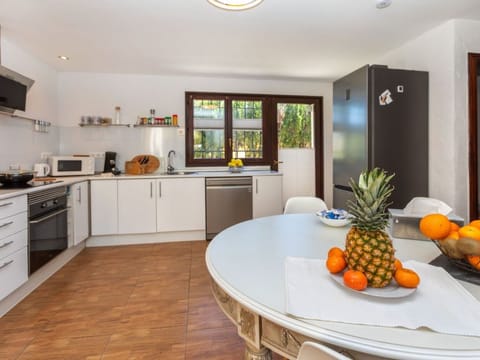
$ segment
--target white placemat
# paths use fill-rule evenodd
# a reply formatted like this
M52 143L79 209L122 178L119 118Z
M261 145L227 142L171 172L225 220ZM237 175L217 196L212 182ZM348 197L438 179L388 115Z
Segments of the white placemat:
M286 296L286 312L297 317L339 322L391 327L403 327L411 329L426 327L437 332L449 334L473 336L480 336L480 302L477 300L443 269L423 263L411 260L404 263L404 267L415 270L421 278L421 282L417 290L407 297L391 299L373 297L357 293L334 282L325 266L325 260L287 257L285 261Z

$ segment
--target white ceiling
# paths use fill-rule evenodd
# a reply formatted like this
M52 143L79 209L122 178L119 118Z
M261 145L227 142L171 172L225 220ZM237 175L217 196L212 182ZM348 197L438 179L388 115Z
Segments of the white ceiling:
M448 19L461 18L480 20L480 0L394 0L391 7L381 10L376 9L374 0L266 0L259 6L249 11L231 12L214 8L205 0L0 0L0 24L5 37L60 71L160 74L193 74L223 76L241 76L271 78L299 78L334 79L366 63L371 63L380 55ZM68 55L71 59L67 62L57 59L57 55Z

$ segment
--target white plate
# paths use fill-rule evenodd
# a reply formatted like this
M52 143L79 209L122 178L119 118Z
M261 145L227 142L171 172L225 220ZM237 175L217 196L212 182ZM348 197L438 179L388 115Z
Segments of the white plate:
M367 287L364 291L359 291L346 286L343 281L343 273L339 274L330 274L332 279L342 287L351 291L362 294L375 297L388 298L399 298L408 296L415 292L417 288L408 288L400 287L394 280L387 286L383 288L377 288Z

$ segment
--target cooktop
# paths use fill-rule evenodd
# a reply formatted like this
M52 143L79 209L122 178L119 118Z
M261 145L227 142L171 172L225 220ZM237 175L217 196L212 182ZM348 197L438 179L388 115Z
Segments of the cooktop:
M38 187L48 185L50 184L64 182L61 180L50 180L46 181L42 180L33 180L28 182L22 183L18 183L0 184L0 190L5 189L12 189L27 188Z

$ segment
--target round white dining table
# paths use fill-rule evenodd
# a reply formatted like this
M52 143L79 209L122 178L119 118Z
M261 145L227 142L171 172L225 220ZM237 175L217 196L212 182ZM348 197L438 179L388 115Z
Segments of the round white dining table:
M423 329L411 330L407 328L375 326L329 321L300 319L286 313L285 260L287 256L324 259L329 249L334 246L344 247L345 237L349 227L336 228L326 226L313 214L288 214L254 219L233 226L221 232L209 244L206 253L206 264L212 280L212 291L220 308L235 325L239 335L246 341L245 360L271 360L272 351L290 359L296 359L299 348L304 341L313 341L324 344L355 359L422 359L426 360L443 359L480 359L480 337L450 335ZM397 258L403 261L410 259L428 263L439 255L439 251L432 242L427 241L393 238ZM464 282L460 282L476 299L480 301L480 286Z

